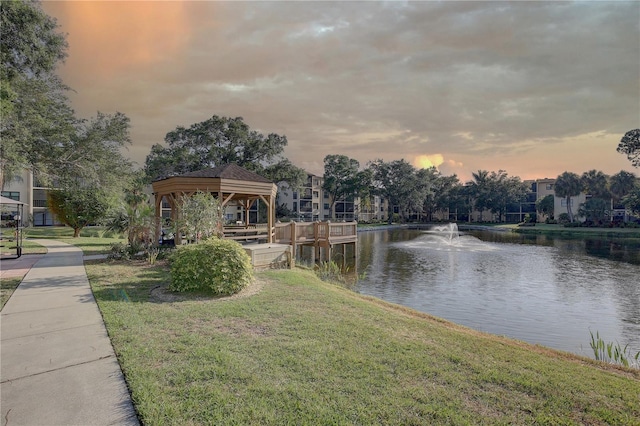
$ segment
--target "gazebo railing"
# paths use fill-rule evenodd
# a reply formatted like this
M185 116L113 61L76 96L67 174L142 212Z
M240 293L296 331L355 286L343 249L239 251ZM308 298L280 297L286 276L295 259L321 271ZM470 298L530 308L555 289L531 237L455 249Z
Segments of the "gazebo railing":
M276 223L275 230L275 243L289 244L332 243L354 242L357 238L357 222L338 223L324 222L291 222L289 223Z

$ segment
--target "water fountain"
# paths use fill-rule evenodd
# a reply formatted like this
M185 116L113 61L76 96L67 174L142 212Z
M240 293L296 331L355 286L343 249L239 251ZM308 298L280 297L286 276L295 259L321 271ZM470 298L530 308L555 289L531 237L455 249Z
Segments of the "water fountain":
M451 252L458 251L489 251L497 249L497 246L484 242L473 236L469 235L461 234L456 223L449 223L444 225L438 225L432 226L429 230L423 231L423 235L413 240L401 243L400 245L409 248L425 249Z
M433 233L438 233L443 235L445 240L450 245L458 244L460 236L457 224L455 223L449 223L446 225L438 225L431 227L430 231Z

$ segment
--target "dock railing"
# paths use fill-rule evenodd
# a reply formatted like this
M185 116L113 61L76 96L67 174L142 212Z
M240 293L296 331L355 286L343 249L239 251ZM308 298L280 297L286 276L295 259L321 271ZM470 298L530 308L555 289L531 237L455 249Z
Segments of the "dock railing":
M295 245L300 244L337 244L350 242L354 242L357 238L357 222L339 222L335 223L329 222L292 222L288 223L277 223L275 227L275 243Z

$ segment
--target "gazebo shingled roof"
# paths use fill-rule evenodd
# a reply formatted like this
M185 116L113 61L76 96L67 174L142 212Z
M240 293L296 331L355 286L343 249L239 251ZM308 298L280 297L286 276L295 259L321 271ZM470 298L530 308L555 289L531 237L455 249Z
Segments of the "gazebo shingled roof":
M273 242L277 186L269 180L245 169L235 164L227 164L216 167L187 173L181 175L162 178L152 183L155 199L156 217L160 219L162 201L165 197L171 208L171 219L177 219L177 207L181 198L199 191L211 193L221 201L223 207L233 200L242 204L246 213L257 199L261 199L268 205L268 242ZM160 224L156 233L159 238L160 230ZM245 218L248 226L248 213Z
M269 183L274 183L269 180L255 173L249 171L235 164L231 163L215 167L186 173L173 177L213 178L217 178L235 180L239 180ZM165 177L157 180L163 180L171 178L171 177Z

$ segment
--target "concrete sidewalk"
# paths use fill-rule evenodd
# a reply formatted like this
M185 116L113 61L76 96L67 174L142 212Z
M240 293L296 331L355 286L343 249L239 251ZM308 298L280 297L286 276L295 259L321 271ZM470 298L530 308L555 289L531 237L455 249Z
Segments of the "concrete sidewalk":
M122 373L88 282L83 263L83 255L80 249L65 243L49 240L35 240L49 251L28 272L3 309L0 316L1 341L0 352L1 364L0 379L1 425L19 425L139 425Z

